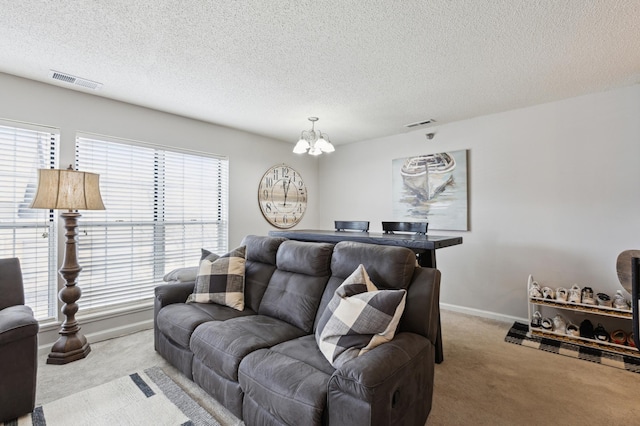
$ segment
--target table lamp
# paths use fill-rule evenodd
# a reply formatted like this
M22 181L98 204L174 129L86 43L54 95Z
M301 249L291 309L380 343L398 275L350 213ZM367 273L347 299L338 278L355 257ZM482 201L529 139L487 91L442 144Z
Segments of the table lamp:
M47 360L47 364L65 364L86 357L90 351L90 346L85 337L79 332L80 328L75 317L78 307L77 302L81 295L81 289L76 284L77 277L82 269L79 265L77 259L77 219L82 216L76 210L104 210L105 208L100 194L98 174L76 171L70 165L67 170L55 169L38 169L38 187L31 208L67 210L60 214L64 221L66 241L63 265L58 272L66 282L64 287L59 291L59 300L64 303L60 311L66 316L59 332L60 336L53 346Z

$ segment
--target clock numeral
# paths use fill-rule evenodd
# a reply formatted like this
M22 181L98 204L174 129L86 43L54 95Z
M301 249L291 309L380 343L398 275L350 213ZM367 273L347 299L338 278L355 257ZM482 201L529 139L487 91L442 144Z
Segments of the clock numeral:
M265 210L269 213L273 212L272 211L272 207L270 202L267 202L265 205Z
M301 179L298 183L299 188L302 189L304 187L304 183Z
M288 220L287 215L283 215L282 219L284 224L287 224L288 222Z
M264 189L263 192L263 197L264 199L268 199L269 193L270 192L266 189Z
M285 178L289 176L289 171L291 170L287 167L283 167L282 170L282 176Z
M271 188L273 185L273 179L269 177L268 176L265 180L265 183L268 188Z
M274 169L273 172L273 180L277 181L278 179L279 181L279 171L278 169Z

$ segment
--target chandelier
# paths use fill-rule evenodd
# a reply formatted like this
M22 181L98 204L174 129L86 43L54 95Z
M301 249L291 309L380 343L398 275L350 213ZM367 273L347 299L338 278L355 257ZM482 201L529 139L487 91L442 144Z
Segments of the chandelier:
M302 154L308 151L309 154L316 156L322 154L323 152L328 153L335 151L334 147L329 140L328 135L319 131L315 131L314 126L316 121L318 121L318 117L309 117L308 119L312 124L312 128L309 130L302 131L300 139L294 147L293 152L297 154Z

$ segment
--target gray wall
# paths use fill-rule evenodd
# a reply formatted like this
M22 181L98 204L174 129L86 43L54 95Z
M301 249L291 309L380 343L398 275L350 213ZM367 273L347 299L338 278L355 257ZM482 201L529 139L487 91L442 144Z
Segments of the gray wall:
M640 85L501 113L338 147L334 155L321 158L319 198L322 207L318 222L321 227L332 227L334 219L371 221L373 230L380 230L382 220L393 220L391 205L391 164L393 159L448 150L469 149L469 232L433 231L433 234L463 236L463 245L437 250L438 267L442 272L441 300L444 306L491 317L527 318L526 285L529 273L541 283L555 287L577 284L613 294L621 288L616 275L616 258L622 250L640 248ZM427 141L426 132L436 132L434 139Z

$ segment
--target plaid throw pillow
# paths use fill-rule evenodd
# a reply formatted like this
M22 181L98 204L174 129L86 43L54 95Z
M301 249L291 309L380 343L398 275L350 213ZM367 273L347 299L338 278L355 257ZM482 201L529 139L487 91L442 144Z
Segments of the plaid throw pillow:
M335 368L339 368L342 364L363 354L381 344L390 341L394 336L405 306L406 290L379 290L370 279L363 265L359 266L337 289L319 320L315 336L320 350L327 359Z
M188 298L186 303L215 303L227 306L240 311L244 310L244 284L246 247L242 246L220 257L215 254L210 254L206 256L201 260L195 284L194 291Z

